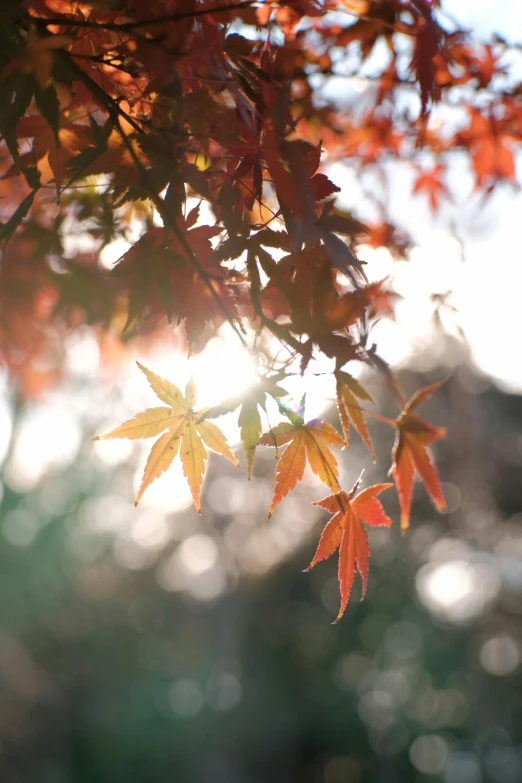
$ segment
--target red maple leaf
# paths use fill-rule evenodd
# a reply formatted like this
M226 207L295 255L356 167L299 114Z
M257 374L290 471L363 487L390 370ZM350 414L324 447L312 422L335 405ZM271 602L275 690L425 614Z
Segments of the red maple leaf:
M420 86L421 96L421 118L426 118L429 102L439 97L439 86L436 81L436 59L441 49L445 33L432 16L432 11L426 0L419 0L414 7L419 11L418 28L415 39L414 51L411 66L415 73Z

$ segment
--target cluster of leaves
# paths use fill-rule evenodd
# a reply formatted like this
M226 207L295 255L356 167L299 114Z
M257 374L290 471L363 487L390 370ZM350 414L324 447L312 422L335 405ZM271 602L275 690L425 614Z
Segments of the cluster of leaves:
M255 356L260 375L258 387L239 403L239 423L250 475L256 444L285 447L278 464L272 510L302 477L306 459L336 500L322 502L334 515L314 562L340 547L344 610L356 566L365 581L369 554L361 523L389 524L371 489L354 498L339 487L337 465L328 445L346 445L350 421L372 451L360 401L370 399L349 370L355 360L379 370L402 405L392 463L402 511L402 529L408 524L414 470L421 476L438 508L445 505L426 447L444 433L421 419L414 409L434 388L423 389L406 404L369 337L374 319L393 312L394 296L385 280L370 281L358 248L384 246L399 257L407 251L409 241L390 220L386 204L374 197L374 217L362 222L334 200L340 189L319 168L324 150L330 161L345 161L360 175L373 168L385 176L388 160L409 160L414 168L413 192L427 195L433 211L448 194L447 167L452 154L469 156L478 189L488 195L502 182L515 182L514 152L522 139L522 93L508 66L515 49L499 38L484 45L456 27L434 0L236 0L125 0L115 3L98 0L18 0L3 6L0 36L0 150L1 180L0 355L23 394L34 395L60 378L65 336L86 323L98 337L103 357L117 358L128 348L174 333L190 352L201 350L225 323ZM197 507L208 447L236 462L220 431L210 421L218 410L194 411L195 389L190 383L185 393L144 369L153 389L168 407L152 409L111 433L114 437L147 437L163 433L152 449L138 497L179 452ZM324 421L306 422L280 401L284 393L278 385L298 362L302 373L321 356L332 364L343 436ZM329 102L320 87L354 79L365 80L365 96ZM287 420L262 435L260 412L267 396L275 399ZM104 252L123 239L130 246L110 272L104 262ZM439 101L440 118L430 124L428 111Z
M312 470L334 494L316 503L334 515L325 528L310 568L333 553L339 546L339 579L342 600L338 621L342 616L348 602L356 570L360 572L365 592L368 578L370 552L368 538L361 521L373 526L391 526L391 521L375 496L393 484L377 484L357 494L362 475L348 494L340 488L338 463L328 445L348 446L348 420L352 419L371 451L372 447L358 398L371 399L361 385L345 372L338 374L338 409L345 434L344 438L328 421L316 419L307 422L280 402L278 406L287 419L260 436L261 424L258 406L264 407L266 394L279 401L286 393L275 382L247 392L245 398L230 405L194 410L197 394L193 379L188 382L184 396L179 388L138 363L152 389L165 406L147 409L105 435L97 436L95 440L115 438L138 439L160 436L151 449L135 501L138 503L147 487L169 467L179 452L184 472L197 510L201 511L200 494L208 453L205 446L229 459L236 467L240 466L220 429L208 419L241 408L238 419L250 477L256 444L285 449L277 460L274 494L268 513L269 518L281 501L303 478L307 460ZM437 382L416 392L406 404L395 422L379 418L396 429L391 471L395 480L401 507L401 530L406 530L409 524L414 472L418 473L439 511L445 511L445 503L437 472L426 450L428 445L445 434L444 428L436 428L413 411L442 384Z

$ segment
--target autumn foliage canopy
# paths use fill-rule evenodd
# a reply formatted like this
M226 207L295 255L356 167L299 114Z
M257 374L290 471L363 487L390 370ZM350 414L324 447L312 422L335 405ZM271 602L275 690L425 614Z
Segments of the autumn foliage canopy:
M89 328L98 340L103 361L113 363L163 339L194 355L223 327L253 355L259 380L247 393L212 408L197 409L197 391L192 380L183 391L140 364L140 368L162 404L138 414L102 438L155 438L135 502L179 453L197 510L209 449L239 464L214 418L235 411L250 477L257 446L273 448L278 456L270 514L303 477L306 462L331 494L317 504L331 514L311 566L338 550L343 615L357 570L366 586L370 552L365 526L392 524L376 496L393 484L379 484L362 490L341 488L334 447L347 446L351 426L374 455L365 417L370 414L397 430L390 471L399 497L402 530L408 528L414 475L418 474L437 509L445 509L439 478L427 448L445 432L422 418L417 409L441 384L431 384L407 401L370 336L375 320L393 316L395 296L387 280L376 280L360 249L385 247L398 258L408 255L409 238L392 223L383 194L373 196L373 217L348 211L336 197L341 188L324 171L333 164L344 164L356 177L372 168L385 178L388 163L401 160L413 170L412 198L425 199L433 213L451 199L447 173L455 156L467 158L476 188L486 199L498 186L515 185L515 153L522 139L522 88L510 72L512 49L499 37L483 43L458 27L436 0L90 0L14 0L1 6L0 49L0 357L20 395L33 398L61 378L64 340L75 330ZM329 367L338 405L338 427L320 419L306 421L303 404L286 395L285 377L310 372L317 363ZM373 369L398 405L395 421L371 411L372 398L357 379L361 363ZM129 248L110 269L103 261L105 250L122 238ZM279 410L280 422L266 421L267 400Z

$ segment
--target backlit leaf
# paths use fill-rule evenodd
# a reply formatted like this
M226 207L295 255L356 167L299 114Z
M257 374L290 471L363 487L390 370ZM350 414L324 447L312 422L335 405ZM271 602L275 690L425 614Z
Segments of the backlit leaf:
M368 537L362 522L372 526L382 526L389 527L392 523L376 496L393 484L377 484L366 489L356 495L360 482L360 478L349 493L341 491L315 503L333 515L323 530L317 550L307 571L311 569L319 562L329 557L339 548L338 576L341 595L341 606L335 622L340 620L347 606L356 572L360 574L362 582L362 596L364 597L368 584L370 552Z
M136 505L148 486L166 470L180 451L182 465L197 511L201 511L200 493L208 456L205 446L229 459L235 466L239 464L220 429L215 424L203 419L207 410L197 411L192 410L197 398L197 392L193 379L188 382L185 395L173 384L157 375L139 363L137 364L147 378L152 389L162 401L168 403L169 407L152 408L140 413L105 435L97 436L93 440L101 440L111 438L127 438L132 439L153 437L163 433L153 446L149 455L140 487L135 499Z
M336 459L326 444L344 445L344 440L329 423L319 420L313 420L305 424L303 420L294 414L297 423L285 422L279 424L261 437L258 444L276 447L286 446L277 462L274 494L268 514L269 518L276 507L287 494L294 489L297 483L302 480L307 459L314 473L335 493L339 491L338 477L339 473Z
M162 435L154 444L147 460L141 484L135 499L136 506L141 498L146 488L168 468L178 453L185 424L183 419Z
M359 382L347 373L340 371L336 374L337 390L337 404L341 423L346 443L348 443L350 420L360 436L368 448L370 454L374 455L374 451L362 410L358 399L372 401L372 399L368 392L363 388Z
M247 474L249 479L251 478L255 453L255 449L260 437L262 429L262 423L257 400L252 398L243 402L238 418L238 423L240 427L241 440L245 451L247 462Z
M444 379L417 391L406 404L396 422L397 429L395 442L392 452L392 465L391 470L397 489L401 510L401 531L405 531L409 525L414 473L418 474L437 510L445 512L446 506L437 470L427 452L427 447L435 441L444 437L447 431L443 428L435 426L426 421L413 411L426 400L444 383Z

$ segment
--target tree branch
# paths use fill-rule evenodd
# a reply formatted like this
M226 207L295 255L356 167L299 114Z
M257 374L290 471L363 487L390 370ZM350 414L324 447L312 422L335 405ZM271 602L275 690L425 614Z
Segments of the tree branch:
M135 29L146 26L162 25L166 23L229 11L249 7L255 4L263 4L256 0L242 0L239 2L199 9L189 12L176 13L149 19L142 20L134 22L124 22L120 23L108 22L95 22L88 19L78 19L63 17L52 17L48 18L32 16L31 19L47 25L55 25L88 28L108 30L118 32L130 32Z

